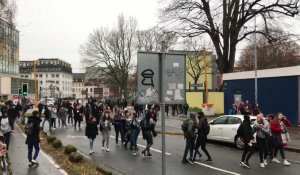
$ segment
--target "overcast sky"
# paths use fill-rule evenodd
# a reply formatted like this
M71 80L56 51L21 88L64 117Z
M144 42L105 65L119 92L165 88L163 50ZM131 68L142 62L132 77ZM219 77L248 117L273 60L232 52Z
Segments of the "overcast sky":
M16 20L18 30L20 30L20 60L31 60L43 57L44 58L60 58L72 64L73 72L82 72L80 64L80 56L78 51L80 44L82 44L86 41L88 36L93 30L102 26L112 27L116 23L118 15L122 13L126 16L130 16L135 17L138 21L138 28L145 29L156 25L158 21L158 5L157 0L17 0L18 10Z
M88 36L93 30L102 26L112 27L116 23L118 15L122 13L126 16L131 16L137 19L139 29L146 29L156 25L159 21L158 17L159 13L158 11L159 5L158 0L16 0L18 8L18 10L16 18L17 28L20 32L20 60L31 60L39 58L60 58L72 64L73 72L84 72L80 64L79 46L85 42ZM300 34L299 25L300 27L300 22L289 22L295 26L291 27L286 27L293 30L290 31ZM237 51L237 58L241 51L242 45L239 45Z

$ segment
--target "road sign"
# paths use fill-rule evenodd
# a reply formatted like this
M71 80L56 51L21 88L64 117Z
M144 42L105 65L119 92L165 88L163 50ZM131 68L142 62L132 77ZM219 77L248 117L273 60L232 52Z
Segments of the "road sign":
M160 88L162 88L162 96L166 104L181 104L185 103L185 54L167 53L166 52L164 60L162 60L162 64L160 64L160 59L163 54L151 52L139 52L138 55L138 100L137 100L139 104L160 104ZM160 75L162 79L160 84ZM162 74L160 73L162 70Z
M104 93L101 90L102 90L102 88L94 88L94 94L98 94L99 95ZM102 92L102 93L101 92Z
M103 97L109 97L109 88L103 88Z

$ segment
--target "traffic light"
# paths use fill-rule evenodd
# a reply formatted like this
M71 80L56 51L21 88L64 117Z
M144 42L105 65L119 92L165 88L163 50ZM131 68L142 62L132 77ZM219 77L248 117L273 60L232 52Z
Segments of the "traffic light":
M20 88L18 88L18 95L20 96L24 95L22 93L22 89Z
M26 83L22 84L22 88L23 96L27 96L28 94L28 85L29 84Z

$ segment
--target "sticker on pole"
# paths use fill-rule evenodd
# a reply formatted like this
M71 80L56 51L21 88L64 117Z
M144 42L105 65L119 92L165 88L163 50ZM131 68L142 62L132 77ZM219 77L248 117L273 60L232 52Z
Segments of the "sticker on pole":
M109 97L109 88L103 88L103 97Z

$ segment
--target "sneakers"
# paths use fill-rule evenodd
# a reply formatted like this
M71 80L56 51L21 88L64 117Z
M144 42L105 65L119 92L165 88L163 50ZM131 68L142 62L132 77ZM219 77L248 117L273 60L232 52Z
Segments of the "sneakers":
M263 162L266 167L267 165L267 160L265 159L264 158Z
M240 164L242 167L246 167L246 168L250 169L250 167L249 163L245 162L241 162Z
M204 162L208 162L209 163L214 161L210 158L209 158Z
M39 163L35 160L31 160L33 161L29 162L28 166L30 167L35 166L33 165L39 166Z
M182 164L186 164L189 163L187 159L183 159L182 162Z
M283 165L288 166L290 166L291 162L290 164L285 158L283 161Z
M33 162L29 162L28 166L31 167L35 164Z
M145 151L142 151L141 153L143 157L146 157L146 155Z
M137 154L137 152L135 151L131 154L134 156L138 155Z
M107 146L106 151L106 152L110 152L109 148Z
M104 146L102 146L102 150L105 150Z
M260 163L260 167L263 168L265 168L265 164L264 163Z
M194 162L192 158L190 158L187 160L189 162L187 163L194 164Z
M150 153L148 153L147 156L148 158L152 158L152 154Z
M275 156L272 160L272 162L276 163L280 163L280 162Z
M93 150L90 150L89 155L91 155L95 152Z
M36 160L32 160L32 163L36 165L40 165L39 164Z

